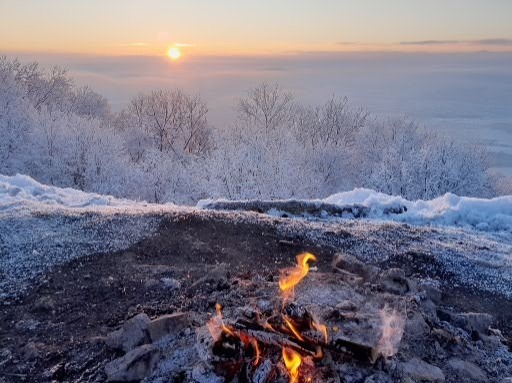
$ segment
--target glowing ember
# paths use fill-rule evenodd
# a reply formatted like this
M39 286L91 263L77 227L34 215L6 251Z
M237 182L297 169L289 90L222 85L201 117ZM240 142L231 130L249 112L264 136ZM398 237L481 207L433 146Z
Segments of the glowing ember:
M279 284L284 300L293 296L294 292L294 287L309 273L309 268L308 261L316 261L316 257L310 253L302 253L297 256L297 266L286 271L284 276L280 279Z
M258 343L255 339L251 339L251 346L252 346L255 353L255 358L253 362L254 367L255 366L259 363L261 356L259 348Z
M290 378L289 383L297 383L299 376L299 368L302 362L301 356L293 350L288 348L283 348L282 353L283 359Z

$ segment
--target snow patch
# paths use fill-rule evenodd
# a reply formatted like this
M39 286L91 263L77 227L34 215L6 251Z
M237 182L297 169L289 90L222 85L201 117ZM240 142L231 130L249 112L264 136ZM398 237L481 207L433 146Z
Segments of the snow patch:
M343 206L352 205L362 205L370 208L370 218L388 219L415 224L436 224L452 226L470 227L487 231L512 231L512 196L505 196L488 199L468 197L462 197L449 193L435 199L426 201L422 200L410 201L398 196L392 196L366 189L355 189L351 191L338 193L325 198L322 202ZM404 206L407 210L399 214L389 214L390 208L399 208Z
M21 203L32 202L37 204L50 205L56 205L71 208L80 208L96 206L126 206L137 202L93 193L88 193L69 188L62 188L44 185L27 176L18 174L14 176L0 175L0 210L8 210L18 208Z
M503 196L490 199L463 197L448 193L438 198L426 201L422 200L410 201L398 196L392 196L367 189L355 189L351 191L338 193L321 200L303 201L310 204L318 204L323 203L341 206L362 206L369 207L370 211L366 218L396 221L419 225L432 224L437 225L467 227L485 231L501 231L512 232L512 196ZM171 204L161 205L150 204L92 193L88 193L69 188L62 188L44 185L25 175L19 175L13 176L0 175L0 211L18 210L27 205L43 207L88 208L103 209L112 207L133 210L145 209L149 207L167 210L176 206ZM205 208L214 200L201 200L196 207ZM268 212L279 216L281 212L277 211ZM321 219L330 218L326 213ZM223 199L214 202L227 201Z

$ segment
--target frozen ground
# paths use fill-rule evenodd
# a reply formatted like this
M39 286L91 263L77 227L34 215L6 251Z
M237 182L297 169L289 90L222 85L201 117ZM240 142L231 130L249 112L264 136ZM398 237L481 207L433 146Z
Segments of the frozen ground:
M414 265L414 271L437 278L446 285L459 285L512 298L512 237L511 232L512 196L491 200L471 199L448 195L436 200L411 202L366 190L338 194L323 201L311 201L312 205L326 203L338 206L366 206L368 213L365 219L344 218L327 216L286 218L274 215L242 211L214 211L209 209L179 207L172 205L154 205L41 185L26 176L6 177L0 175L0 298L5 301L20 294L35 277L67 261L91 254L102 253L108 254L128 247L156 232L166 219L193 216L206 220L273 226L283 240L298 241L303 239L344 251L370 262L397 265L406 262ZM389 207L397 208L403 205L408 209L400 214L389 214ZM244 210L244 206L239 204L237 210Z
M26 176L19 175L11 177L0 175L0 301L9 297L16 296L27 287L27 282L55 266L86 255L98 253L108 253L126 248L132 244L152 234L158 227L160 214L175 210L174 205L154 205L126 200L68 189L59 188L43 185Z

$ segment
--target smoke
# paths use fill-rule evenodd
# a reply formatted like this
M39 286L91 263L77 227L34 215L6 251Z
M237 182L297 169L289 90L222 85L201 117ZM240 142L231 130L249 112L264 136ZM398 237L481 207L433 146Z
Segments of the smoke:
M392 309L386 305L380 312L381 324L381 337L377 345L378 354L383 356L384 358L388 358L392 356L397 352L399 344L403 335L405 324L405 317L396 310Z

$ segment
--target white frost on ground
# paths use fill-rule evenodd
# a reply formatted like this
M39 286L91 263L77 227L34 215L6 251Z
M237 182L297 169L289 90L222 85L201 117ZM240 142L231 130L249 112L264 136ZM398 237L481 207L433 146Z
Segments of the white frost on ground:
M18 175L12 177L0 175L0 304L5 300L14 298L24 291L34 278L50 270L54 267L75 259L93 254L113 252L127 248L133 244L153 234L159 226L161 215L178 210L173 204L161 205L138 202L74 190L42 185L28 176ZM181 212L187 208L179 208Z
M279 236L289 240L306 239L313 243L345 251L365 261L374 263L398 261L405 257L418 260L420 266L425 272L443 276L441 281L448 285L455 283L512 298L512 196L487 200L447 195L431 201L412 202L367 190L357 189L351 192L337 194L322 201L316 200L311 203L355 204L369 206L373 219L323 219L313 220L281 218L252 212L202 210L172 205L155 205L42 185L26 176L0 176L0 302L14 298L24 291L30 282L54 267L87 255L112 252L126 248L155 232L164 218L178 219L185 214L201 215L206 219L274 226ZM383 214L387 207L407 206L407 212L400 214ZM395 221L442 224L459 226L409 226Z
M415 224L437 224L451 226L465 226L487 231L512 231L512 196L505 196L489 199L462 197L449 193L435 199L428 201L419 200L415 201L409 201L401 197L388 195L367 189L354 189L353 191L338 193L325 198L322 202L343 206L350 205L362 205L371 208L370 218L382 218ZM391 208L399 208L404 207L408 210L399 214L384 214Z

